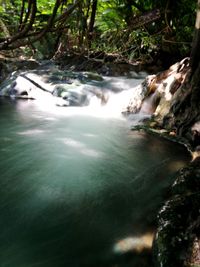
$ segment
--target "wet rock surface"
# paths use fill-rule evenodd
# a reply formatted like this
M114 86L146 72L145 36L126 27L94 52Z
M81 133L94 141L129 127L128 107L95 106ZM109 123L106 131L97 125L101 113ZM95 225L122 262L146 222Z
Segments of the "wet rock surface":
M180 266L199 266L200 260L200 252L199 248L200 234L200 171L199 167L200 165L200 158L197 158L186 167L180 170L172 187L170 199L165 204L159 213L158 218L158 229L155 241L155 258L156 266L165 267Z

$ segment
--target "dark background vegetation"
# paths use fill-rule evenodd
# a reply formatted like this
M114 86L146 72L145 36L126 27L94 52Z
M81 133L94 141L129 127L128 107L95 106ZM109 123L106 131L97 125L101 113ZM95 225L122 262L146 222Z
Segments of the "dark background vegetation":
M159 1L153 0L83 0L0 0L0 51L17 51L27 57L33 57L39 59L45 59L70 53L74 53L83 54L89 57L104 58L109 54L108 60L112 60L124 61L131 63L136 61L143 62L161 64L167 67L172 63L190 54L192 38L195 23L196 1L184 0L177 1L169 0L163 0Z

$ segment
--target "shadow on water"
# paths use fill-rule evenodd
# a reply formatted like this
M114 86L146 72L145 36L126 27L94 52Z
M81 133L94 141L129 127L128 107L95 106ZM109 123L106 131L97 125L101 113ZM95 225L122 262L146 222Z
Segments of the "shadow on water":
M189 160L189 156L183 147L139 132L130 132L125 121L114 119L103 119L80 115L66 116L55 115L41 111L32 103L27 103L26 108L20 109L20 105L0 100L0 107L1 114L0 119L1 128L0 135L0 168L1 172L0 185L0 209L1 213L0 228L0 266L9 267L17 266L24 267L39 266L43 267L82 266L96 267L117 266L151 266L151 245L156 224L156 214L166 198L175 173L182 166Z

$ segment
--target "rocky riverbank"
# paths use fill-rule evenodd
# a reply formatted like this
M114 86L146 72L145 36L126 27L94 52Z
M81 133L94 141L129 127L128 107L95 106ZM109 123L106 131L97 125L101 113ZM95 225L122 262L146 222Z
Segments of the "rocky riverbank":
M158 228L155 240L155 256L156 266L171 267L181 267L185 266L189 267L200 266L200 205L199 207L200 199L200 158L197 158L186 167L180 170L174 183L172 186L171 196L158 214Z
M177 177L171 188L171 195L158 214L158 227L154 244L155 266L160 267L196 267L200 266L200 193L200 155L199 151L200 131L199 127L200 123L197 115L197 120L192 124L188 124L187 131L182 134L174 123L166 123L166 120L177 121L173 119L174 110L187 94L185 83L189 74L190 70L188 63L188 58L168 68L170 69L151 77L148 87L149 94L143 99L149 98L153 98L152 104L154 105L154 110L152 118L144 125L139 127L149 132L159 135L176 142L186 145L191 154L191 161L188 166L182 169L177 173ZM179 119L181 120L181 115Z
M199 147L200 141L200 121L196 120L193 124L189 124L187 129L182 135L174 121L174 111L187 94L188 87L186 86L189 73L190 73L189 58L187 58L173 65L167 70L154 75L147 76L145 80L146 86L146 91L140 107L136 112L144 112L144 106L147 106L152 115L150 119L145 120L144 124L134 126L132 130L143 130L153 134L161 136L174 142L178 142L186 146L191 153L191 161L188 166L182 169L177 173L177 177L171 188L171 195L158 214L158 227L153 248L155 257L154 262L156 267L195 267L200 266L200 183L200 151ZM134 96L126 107L125 114L131 114L135 112ZM179 120L184 119L180 115Z

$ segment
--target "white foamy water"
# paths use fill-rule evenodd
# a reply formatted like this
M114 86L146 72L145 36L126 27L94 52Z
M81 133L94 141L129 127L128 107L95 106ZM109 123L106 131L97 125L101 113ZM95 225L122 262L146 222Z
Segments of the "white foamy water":
M87 99L87 103L79 104L83 106L67 106L69 101L66 100L61 97L54 96L50 93L44 91L35 87L35 84L31 90L31 83L24 78L25 86L29 83L30 96L34 98L34 102L41 110L51 112L49 113L57 114L65 116L82 115L88 115L94 117L110 118L115 117L113 118L123 119L122 113L126 108L129 104L131 98L135 105L135 109L139 109L144 94L143 91L144 90L141 85L142 80L126 78L122 77L118 78L112 77L104 77L102 82L98 82L98 85L85 84L81 84L76 81L72 84L68 86L74 90L69 89L69 94L76 94L72 96L81 101L81 97L83 96ZM29 79L31 77L36 83L41 85L44 88L51 88L51 92L56 85L50 85L46 86L43 80L41 81L39 76L34 74L35 75L28 75ZM24 90L23 82L23 78L20 76L20 84L17 84L16 89L20 86ZM26 103L21 102L17 109L23 109L26 107Z

